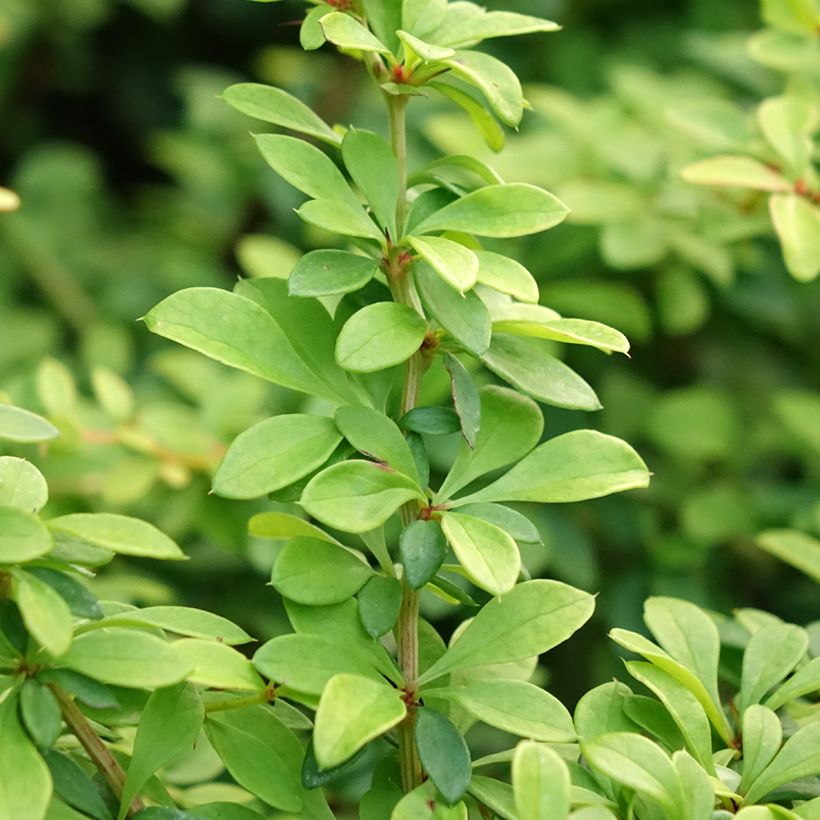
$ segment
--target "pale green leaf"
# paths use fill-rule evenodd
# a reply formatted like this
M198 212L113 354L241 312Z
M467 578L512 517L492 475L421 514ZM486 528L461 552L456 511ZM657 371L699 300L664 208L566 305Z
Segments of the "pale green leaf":
M479 266L478 258L474 252L460 243L441 237L428 237L424 239L411 236L407 240L412 247L428 264L433 270L447 282L449 286L462 293L471 289L476 283Z
M479 265L477 277L478 282L526 303L537 303L539 294L537 282L525 267L515 260L503 255L483 250L479 250L474 252L478 259Z
M745 797L745 803L750 804L757 803L776 788L788 782L820 773L820 723L815 722L798 729L786 742L770 764L750 785Z
M52 537L48 530L37 517L31 513L14 506L0 505L0 565L22 563L35 559L50 551L52 547Z
M48 499L48 488L44 477L36 467L24 459L10 456L1 456L0 461L0 505L18 508L31 513L36 513L45 505Z
M820 657L815 657L799 669L779 687L775 691L763 704L774 711L793 699L816 692L820 692Z
M319 23L327 40L342 48L350 50L380 53L384 55L390 55L390 49L351 15L339 12L334 12L323 17Z
M753 634L744 652L739 699L739 707L741 711L753 704L761 702L768 692L780 683L796 666L804 656L809 646L809 637L804 629L790 624L773 623L762 627Z
M33 574L20 570L14 570L13 575L15 583L15 595L23 621L27 629L39 644L50 654L55 657L63 655L68 649L72 639L72 616L68 605L60 594L51 586Z
M786 266L793 277L799 281L806 282L814 280L820 272L820 208L803 197L793 193L771 196L769 203L771 218L780 241Z
M480 90L499 119L508 126L515 128L520 124L523 115L524 101L521 86L517 76L507 65L491 55L480 52L460 50L452 58L442 61L456 77Z
M190 682L210 688L261 692L265 685L247 658L234 648L216 641L194 638L183 638L171 644L174 651L192 670L187 677Z
M522 35L532 33L559 31L561 27L553 21L507 11L489 11L472 3L456 2L449 4L448 14L443 24L436 32L435 41L443 45L462 47L476 44L486 39Z
M770 709L753 703L744 711L742 721L743 754L742 777L737 792L744 794L752 783L759 777L776 755L780 748L782 740L782 727L779 717Z
M627 353L629 349L629 342L622 333L606 325L588 320L562 318L539 321L515 320L503 319L494 323L493 327L494 331L534 337L571 344L578 344L594 347L604 351Z
M50 440L56 437L60 433L50 422L40 416L18 407L0 403L0 439L4 439L24 443L31 443Z
M471 95L449 84L432 82L430 86L464 110L490 149L497 152L503 148L505 143L505 133L491 112L487 109Z
M690 183L711 186L737 188L747 188L770 192L781 192L791 190L791 185L781 174L758 161L748 157L728 155L722 155L699 161L685 167L681 172L683 179Z
M439 795L432 781L427 781L401 798L390 813L390 820L418 820L423 817L427 820L468 820L468 811L464 802L459 802L453 806L449 806Z
M565 820L569 816L570 802L570 775L566 764L554 750L547 746L531 741L524 741L516 747L512 763L512 780L515 804L518 820Z
M254 640L245 631L227 619L211 612L193 608L177 606L155 606L128 610L110 615L98 623L102 625L119 624L130 626L139 626L158 627L168 632L195 638L209 639L228 645L244 644Z
M405 52L409 55L408 63L411 59L417 58L424 62L435 62L451 58L455 55L455 51L451 48L437 46L423 40L403 30L399 30L395 33L405 48Z
M275 539L287 539L297 536L309 536L336 543L334 539L322 529L304 519L288 513L270 511L256 514L249 520L248 529L250 534L257 537Z

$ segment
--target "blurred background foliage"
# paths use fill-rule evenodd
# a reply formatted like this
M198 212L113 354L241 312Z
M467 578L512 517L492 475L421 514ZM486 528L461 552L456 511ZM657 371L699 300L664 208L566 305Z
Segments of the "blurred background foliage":
M569 315L600 320L625 331L634 345L630 361L571 346L565 356L600 393L605 410L585 417L545 407L547 436L580 426L599 427L635 444L655 474L650 491L535 511L545 542L524 554L529 571L598 591L597 624L551 655L552 690L572 704L581 691L621 671L605 631L615 624L639 630L642 600L649 594L677 595L724 613L741 606L767 609L796 624L819 618L816 584L754 546L756 533L775 526L820 535L820 281L801 285L788 275L759 193L699 189L679 179L681 166L725 149L730 136L754 130L754 106L784 88L784 75L751 59L745 43L762 22L752 0L520 0L487 4L556 19L565 31L496 47L524 79L534 111L495 158L466 122L429 104L410 106L412 157L420 163L442 149L486 156L508 181L527 180L554 190L574 211L568 225L520 242L519 257L540 281L544 303ZM384 129L372 90L346 59L323 51L305 56L297 42L302 6L211 0L1 0L0 19L0 182L20 195L23 207L0 218L0 397L49 416L62 434L48 449L18 448L44 471L52 490L51 513L111 509L145 517L179 540L193 560L171 569L140 565L103 571L95 589L101 596L148 604L175 601L225 614L262 639L287 630L282 609L266 582L277 543L247 536L247 520L256 512L286 504L234 502L208 495L210 474L233 436L261 418L299 406L299 398L151 337L136 319L169 293L194 284L230 287L237 276L286 276L299 253L329 241L294 217L297 195L265 167L247 133L256 126L217 98L226 84L247 78L283 86L310 103L326 120ZM449 605L429 599L428 617L448 618ZM427 399L443 399L444 382L432 382ZM456 443L441 439L441 467Z

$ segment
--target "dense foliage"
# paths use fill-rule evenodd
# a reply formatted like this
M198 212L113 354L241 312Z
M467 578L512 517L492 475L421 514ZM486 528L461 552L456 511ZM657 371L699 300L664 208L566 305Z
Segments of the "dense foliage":
M36 145L22 157L0 193L3 295L0 431L0 609L0 818L187 818L322 817L682 818L820 817L820 655L816 580L820 580L817 353L820 182L817 171L819 11L814 0L763 0L760 33L681 35L653 19L645 54L667 70L615 57L585 84L571 68L572 34L541 18L439 0L291 8L304 55L279 44L257 61L261 84L198 66L179 75L186 116L150 139L150 161L169 175L127 202L111 187L144 170L137 155L105 170L88 150L66 144ZM124 13L101 0L65 13L13 3L1 13L12 47L0 67L9 102L32 81L25 71L39 42L77 81L89 78L70 58L78 41ZM707 24L755 24L733 8L691 3L690 18ZM132 3L163 25L188 25L183 2ZM565 88L521 84L511 68L538 75L545 52ZM38 111L6 136L6 152L37 130ZM248 6L234 15L269 26L276 9ZM248 138L248 116L277 128ZM662 44L682 45L687 59L670 60ZM150 342L144 327L189 349ZM246 277L227 290L234 257ZM527 34L523 51L495 39ZM596 611L598 626L569 639ZM620 34L641 41L637 21ZM275 176L253 157L252 141Z

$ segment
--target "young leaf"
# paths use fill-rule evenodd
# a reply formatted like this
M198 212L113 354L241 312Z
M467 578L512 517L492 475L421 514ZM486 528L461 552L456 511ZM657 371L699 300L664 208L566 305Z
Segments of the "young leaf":
M374 573L368 565L344 548L312 537L301 536L289 540L278 556L273 568L271 583L282 595L299 603L311 605L326 605L341 602L353 596Z
M0 505L11 507L16 507L30 513L36 513L45 505L48 499L48 489L45 479L37 468L25 459L9 456L1 456L0 461Z
M795 667L804 656L809 645L809 639L806 631L799 627L787 624L774 623L763 627L753 634L744 653L743 658L739 704L741 711L753 704L759 703L769 691L781 682Z
M3 740L0 744L0 817L18 820L42 820L52 795L52 783L47 766L20 724L17 713L18 709L18 699L12 694L0 701L0 736Z
M297 536L309 536L334 543L339 543L320 528L304 519L288 513L270 511L256 514L250 520L248 526L248 533L256 537L285 540Z
M359 614L366 632L374 638L378 638L392 630L398 618L402 600L402 590L400 582L393 578L389 578L382 575L373 575L360 591L358 596L359 606Z
M782 247L785 264L792 276L799 281L806 282L814 280L820 272L820 208L795 194L780 195L771 196L769 203L771 218Z
M446 555L446 543L440 524L436 521L417 520L409 524L401 533L399 543L401 560L404 567L404 577L410 589L417 590L425 586L437 573Z
M494 331L551 340L571 344L578 344L594 347L604 351L627 353L629 349L629 342L622 333L601 323L578 319L561 319L534 321L510 319L502 319L493 324Z
M450 471L435 498L436 502L447 499L480 476L519 460L532 450L539 441L543 428L543 416L537 405L530 399L506 388L494 386L485 386L479 391L481 404L481 425L474 449L462 445Z
M737 789L739 794L744 794L752 783L759 777L776 755L780 748L782 740L782 728L780 720L772 710L753 703L744 711L742 722L743 756L742 778Z
M498 152L505 146L505 133L491 112L470 94L452 85L441 82L430 82L430 86L464 110L488 147L493 151Z
M535 580L518 584L505 597L493 599L484 606L442 658L435 663L419 679L421 683L427 683L455 670L519 660L543 653L565 640L589 619L594 608L594 598L590 595L560 582L547 580Z
M820 691L820 657L815 657L799 669L788 679L765 701L764 705L772 710L776 710L789 701L807 694Z
M135 688L157 688L174 685L184 679L191 670L191 665L183 661L172 647L159 638L141 631L122 628L101 628L75 637L68 652L60 659L61 664L104 683Z
M264 644L254 655L253 664L268 679L309 695L320 696L328 681L336 674L345 673L381 680L381 676L376 670L372 657L358 645L349 643L336 636L326 636L303 634L281 635Z
M437 274L452 288L463 294L474 286L477 280L479 265L477 256L473 251L461 244L443 237L428 237L424 239L417 237L410 236L407 240L412 247L429 266Z
M396 223L396 206L399 194L399 171L397 161L390 146L383 138L372 132L350 128L346 134L342 143L342 157L350 175L365 197L370 206L377 221L394 241L399 238ZM350 15L334 14L324 20L324 24L339 17L352 21Z
M687 166L680 173L684 180L693 184L726 187L747 188L770 192L785 192L791 190L791 185L781 174L758 161L748 157L725 155L710 158L696 162Z
M48 749L55 743L60 733L62 718L59 704L51 690L36 680L29 678L23 685L20 691L20 714L23 724L32 740L41 748Z
M566 764L556 752L547 746L530 741L524 741L516 747L512 763L512 778L517 820L565 820L569 817L570 801L570 775Z
M513 237L536 233L552 228L564 220L569 210L555 196L538 187L521 182L483 187L464 196L435 212L414 228L414 233L419 235L448 230L499 238Z
M431 708L422 707L417 709L414 730L415 741L423 768L446 802L450 805L457 803L465 793L471 778L471 762L469 750L462 736L448 718Z
M234 645L247 643L253 640L244 630L227 619L210 612L193 608L174 606L157 606L132 610L128 610L108 616L104 619L105 624L121 624L129 626L153 626L172 633L189 637L214 640L221 644Z
M35 515L15 507L0 505L0 564L15 564L30 561L45 554L51 550L53 544L51 534Z
M316 250L308 253L301 257L291 272L288 279L288 292L292 295L302 297L315 297L342 294L358 290L368 283L378 270L378 264L372 258L339 250Z
M108 513L74 513L51 519L47 522L49 529L58 539L63 538L74 540L119 554L156 559L173 560L184 560L186 556L171 539L149 523L133 518L121 515Z
M524 101L521 86L517 76L507 65L491 55L475 51L457 51L454 57L443 61L455 76L478 89L483 93L494 112L502 122L513 128L519 125L523 115Z
M50 422L40 416L20 408L0 403L0 440L4 439L21 443L33 443L50 440L56 437L60 433Z
M306 512L325 524L345 532L360 533L372 530L384 523L402 504L414 500L425 501L424 495L418 486L411 478L371 462L351 460L327 468L313 478L306 487L299 502Z
M349 50L379 53L385 55L390 55L390 49L352 16L341 12L334 12L323 17L319 23L327 40L341 48Z
M400 691L386 683L355 675L339 674L330 680L323 692L316 715L313 743L317 762L322 769L341 764L371 740L383 734L404 719L407 711Z
M481 418L481 404L479 392L471 375L458 358L448 352L443 353L443 363L450 378L450 389L454 408L459 418L462 435L470 448L474 448L480 428Z
M489 312L480 298L472 291L462 294L452 288L424 262L417 262L413 267L415 281L425 307L440 325L444 328L468 351L477 356L481 356L489 347L491 335L491 321Z
M323 152L303 139L282 135L265 134L254 137L260 152L268 164L275 172L296 189L306 194L313 199L326 199L346 201L357 207L358 202L343 175L330 158Z
M669 758L656 744L641 735L624 733L613 733L600 736L593 741L582 742L581 749L584 756L592 767L621 784L651 798L664 808L669 818L680 818L680 809L683 798L678 775Z
M187 676L190 682L210 688L260 692L264 689L264 683L256 672L247 658L234 648L214 641L194 638L184 638L174 642L172 646L176 654L194 670Z
M467 503L503 501L530 501L542 503L562 503L590 499L629 489L646 487L649 482L649 473L644 463L635 451L622 440L591 430L578 430L554 438L539 446L497 481L470 495L450 502L450 507L460 507Z
M326 42L323 30L320 25L321 18L335 11L334 7L325 3L320 3L312 8L306 15L301 25L299 34L300 44L305 51L309 51L318 49Z
M551 344L540 339L511 335L507 333L494 334L489 350L481 357L485 365L503 379L535 399L551 405L571 409L594 411L601 409L601 405L594 391L577 373L551 354L555 350Z
M245 297L215 288L190 288L172 294L151 310L144 319L149 330L199 352L222 363L245 371L279 385L336 400L338 396L316 376L299 356L277 322L264 308Z
M436 30L436 42L456 47L465 47L474 45L486 39L501 37L507 37L540 32L552 32L560 30L560 25L548 20L506 11L488 11L484 8L465 3L450 5L445 23Z
M465 683L428 691L436 697L453 701L475 718L489 725L520 736L551 743L570 743L576 739L572 718L561 702L551 694L528 682L515 680L467 679Z
M354 372L367 373L384 369L404 362L419 349L425 337L427 326L423 318L407 305L391 302L377 302L356 312L341 329L336 343L336 360L339 366Z
M442 528L449 544L472 580L479 586L494 595L504 595L513 588L518 578L521 566L520 555L516 543L508 534L498 527L482 519L455 513L445 513L441 520Z
M399 30L395 33L405 48L406 61L417 58L424 62L436 62L454 57L455 53L454 49L433 45L403 30Z
M575 709L574 721L578 736L583 739L592 740L600 735L616 732L638 732L638 725L625 713L625 707L632 695L628 686L617 681L613 681L595 687L582 696Z
M211 713L205 724L208 737L217 753L236 782L268 804L283 811L300 814L303 804L301 781L302 747L295 735L281 723L270 708L262 705Z
M213 479L213 491L226 498L243 499L257 498L286 486L311 473L325 463L342 439L332 420L319 416L299 414L285 414L264 420L244 431L233 441L219 465Z
M12 574L16 585L15 595L23 621L27 629L42 647L53 656L58 657L67 651L72 639L72 617L68 605L60 595L49 585L36 576L22 570L13 570Z
M372 408L345 406L337 410L335 418L336 425L341 433L359 452L387 465L393 469L412 478L418 477L414 459L404 436L393 420Z
M246 115L295 131L304 133L336 146L340 144L340 137L319 117L307 106L299 100L281 89L257 83L241 83L230 86L223 93L223 99L230 105Z
M538 302L539 294L537 282L525 267L515 260L499 254L483 250L475 251L479 264L477 280L480 284L490 287L523 302L534 304Z
M174 758L193 747L204 722L205 714L201 699L196 688L190 684L180 683L174 686L158 689L152 693L143 709L134 742L134 748L123 787L118 820L124 818L134 798L151 776Z
M385 239L378 228L360 204L338 199L317 199L306 202L296 210L297 215L305 222L327 231L342 235L376 240L381 243Z
M815 722L806 725L796 731L786 742L770 764L749 786L744 803L749 804L757 803L776 788L788 782L820 773L820 723Z

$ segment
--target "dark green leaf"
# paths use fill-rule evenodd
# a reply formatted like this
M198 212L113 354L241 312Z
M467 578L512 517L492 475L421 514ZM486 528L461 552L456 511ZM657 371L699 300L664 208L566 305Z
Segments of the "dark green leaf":
M44 753L44 757L50 771L55 793L69 805L84 812L97 820L111 820L112 815L103 800L96 786L79 765L68 755L55 750L49 750Z
M417 747L422 764L429 777L448 804L452 805L459 801L469 785L471 776L471 766L470 753L464 740L450 720L442 714L430 708L417 708L414 732Z
M364 749L343 763L338 766L325 769L320 769L316 761L311 742L307 747L301 773L303 787L310 789L319 788L339 777L350 770L361 757L364 752Z
M80 701L91 708L100 709L117 709L121 705L110 688L104 684L78 672L68 669L47 669L39 672L38 679L44 682L55 683L73 695Z
M438 406L423 406L410 409L399 421L399 425L402 429L421 434L432 435L447 435L460 431L460 421L458 415L450 408Z
M451 393L455 410L459 417L462 433L468 445L474 449L480 428L481 416L481 404L478 390L470 374L461 362L452 354L445 352L443 358L444 365L450 377Z
M29 735L40 748L48 748L52 746L59 736L61 725L61 712L58 702L51 690L34 679L27 679L20 692L20 709L22 721Z
M72 576L66 573L43 567L29 567L28 572L52 587L65 601L68 605L71 613L79 617L93 620L101 618L103 614L96 597L82 584Z
M420 589L436 575L446 555L446 542L440 524L436 521L423 521L419 520L411 523L402 531L399 542L401 560L404 567L406 582L411 589Z
M359 608L359 615L366 630L373 638L378 638L392 630L398 617L402 599L402 591L401 584L395 578L391 578L380 575L374 575L364 586L358 594Z

